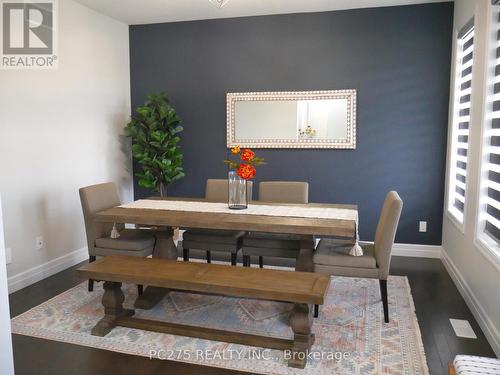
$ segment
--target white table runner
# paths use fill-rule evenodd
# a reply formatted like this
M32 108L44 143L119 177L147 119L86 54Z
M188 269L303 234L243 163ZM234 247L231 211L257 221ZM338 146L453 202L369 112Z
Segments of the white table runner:
M229 209L226 203L203 202L187 201L161 200L139 200L119 206L125 208L150 209L198 212L203 212L235 214L274 216L306 218L334 219L358 221L358 214L357 210L351 209L339 208L305 207L289 205L259 205L249 204L247 209L241 210L235 210Z
M363 256L363 251L358 242L358 211L353 209L326 207L305 207L290 205L261 205L249 204L247 209L241 210L235 210L229 209L227 203L221 203L197 201L154 200L143 200L139 200L119 206L123 208L148 209L164 210L198 212L223 213L233 214L273 216L287 217L308 218L350 220L356 222L356 231L355 242L349 252L350 255L357 256Z

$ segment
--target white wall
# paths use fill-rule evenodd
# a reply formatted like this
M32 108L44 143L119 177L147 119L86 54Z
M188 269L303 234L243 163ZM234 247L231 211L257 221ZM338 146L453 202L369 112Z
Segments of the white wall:
M23 279L40 270L39 266L49 261L51 266L64 265L57 260L85 246L84 227L78 193L78 187L112 180L120 184L122 199L132 200L131 160L122 133L130 113L129 47L128 26L102 15L71 0L59 0L59 67L55 70L0 70L0 188L4 201L4 218L6 246L12 249L12 263L8 265L9 282L21 274ZM35 237L40 235L45 238L45 248L35 251ZM84 255L84 249L77 254Z
M14 375L13 355L11 330L9 304L7 281L7 275L5 263L5 254L4 239L1 196L0 199L0 341L2 344L2 350L0 350L0 373L6 375Z
M465 227L463 232L448 215L445 207L443 226L443 261L480 324L494 350L500 357L500 294L499 290L500 280L500 269L478 246L475 241L475 233L477 221L479 184L482 135L482 126L485 119L485 105L488 76L487 56L491 47L491 34L489 28L491 13L491 0L455 0L454 27L455 37L459 30L473 17L475 19L473 80L472 99L467 178L467 198L465 218ZM452 109L453 97L450 97L450 120L448 138L448 170L450 158L450 144L452 125ZM451 93L454 85L452 72ZM456 44L453 50L455 62Z

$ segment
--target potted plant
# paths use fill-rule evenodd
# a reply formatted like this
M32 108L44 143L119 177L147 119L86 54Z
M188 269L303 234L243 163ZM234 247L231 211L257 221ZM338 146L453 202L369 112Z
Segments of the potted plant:
M140 165L142 170L136 174L139 186L152 189L160 193L162 197L166 195L168 185L185 176L182 165L183 155L179 144L180 140L179 134L184 128L180 125L181 121L173 107L169 103L168 96L164 93L149 95L144 105L137 107L135 114L125 128L126 135L132 138L132 156Z

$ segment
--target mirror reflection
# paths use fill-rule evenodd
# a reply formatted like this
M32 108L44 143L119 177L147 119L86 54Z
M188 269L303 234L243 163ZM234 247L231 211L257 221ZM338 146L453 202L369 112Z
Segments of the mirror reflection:
M355 148L355 90L343 90L339 93L335 91L322 92L280 93L258 93L228 94L228 148L237 145L246 147L277 148L291 147L320 148Z

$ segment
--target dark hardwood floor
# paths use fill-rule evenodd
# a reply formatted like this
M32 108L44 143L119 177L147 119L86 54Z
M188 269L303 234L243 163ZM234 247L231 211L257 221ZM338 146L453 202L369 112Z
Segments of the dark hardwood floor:
M393 257L390 274L408 276L421 330L430 373L434 375L447 375L447 367L456 354L472 354L493 357L495 356L478 325L446 271L440 260L419 258ZM243 374L245 373L169 361L163 361L128 355L86 347L13 334L15 370L17 375L29 374L44 375L69 374L73 375L130 374L138 375L147 374L202 374L206 375L217 374ZM75 271L76 266L46 279L10 295L11 316L15 316L80 283ZM456 337L449 322L449 318L469 319L478 339L465 339Z

